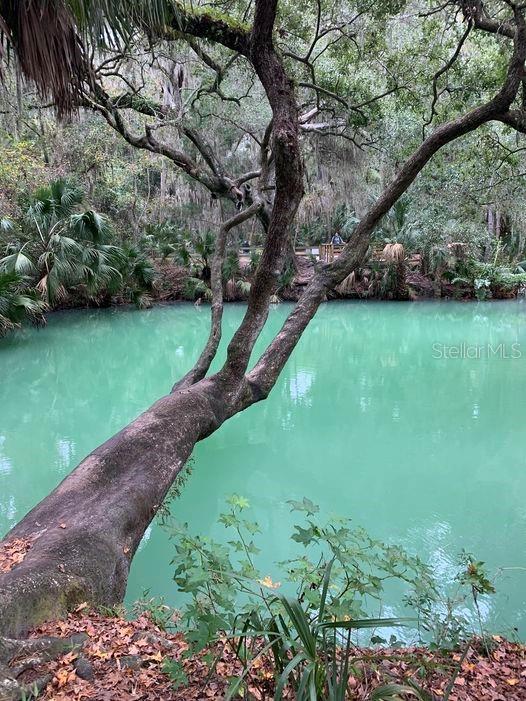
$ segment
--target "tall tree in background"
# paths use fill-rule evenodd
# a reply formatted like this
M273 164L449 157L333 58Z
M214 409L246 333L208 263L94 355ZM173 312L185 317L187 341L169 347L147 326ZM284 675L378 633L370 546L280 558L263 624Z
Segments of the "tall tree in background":
M256 362L250 365L251 353L267 318L270 301L290 245L291 227L303 194L303 166L300 139L301 126L310 122L298 108L293 73L298 87L316 94L314 109L319 111L328 98L348 109L353 102L320 84L314 63L315 49L327 25L335 26L331 3L315 2L314 11L300 26L311 38L304 53L293 44L299 19L297 10L283 1L277 21L278 0L257 0L253 3L227 3L230 17L208 7L194 9L182 3L58 0L1 1L1 24L25 74L35 82L43 94L50 92L60 114L68 114L78 105L87 105L103 114L108 123L131 144L164 155L196 181L217 187L217 194L237 203L241 191L242 205L219 229L211 267L213 298L210 337L194 368L165 396L123 430L93 452L5 537L26 539L32 545L22 563L0 577L0 633L16 634L34 622L63 613L83 600L107 604L123 599L130 562L148 525L197 442L208 436L230 417L267 396L298 341L328 291L353 271L365 257L374 229L434 155L445 145L492 120L526 131L526 111L517 97L524 78L526 35L522 7L509 3L451 3L436 10L463 20L465 29L459 40L457 56L469 32L487 33L498 39L502 66L494 94L481 101L480 92L471 92L464 103L451 105L444 121L435 127L441 72L431 77L431 113L426 135L359 222L338 260L320 266L277 335ZM121 113L127 99L141 113L163 118L162 108L136 101L136 94L113 96L103 86L85 46L131 42L129 27L145 34L153 45L181 37L207 41L242 59L263 88L273 116L263 143L263 162L250 179L256 181L250 197L240 189L245 182L225 176L222 165L193 132L185 134L201 154L199 163L157 138L157 124L146 123L142 134L132 134ZM216 374L208 374L221 337L222 297L221 270L226 237L234 226L264 210L267 214L263 251L253 282L245 315L228 346L226 362ZM276 49L276 43L290 34L289 48ZM270 205L264 194L269 186L274 193ZM370 47L366 36L360 49L366 55ZM372 15L371 27L384 25ZM394 5L387 10L395 15L401 8ZM312 77L307 81L298 66ZM444 65L446 73L456 58Z

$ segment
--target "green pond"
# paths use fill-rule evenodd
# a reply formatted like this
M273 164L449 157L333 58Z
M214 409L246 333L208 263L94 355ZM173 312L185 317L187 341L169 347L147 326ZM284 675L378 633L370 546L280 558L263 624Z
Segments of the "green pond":
M515 625L526 636L526 460L524 429L526 422L526 303L516 301L487 303L333 303L322 306L290 360L269 399L236 416L194 450L194 468L181 497L172 505L175 515L199 533L225 537L215 522L229 494L245 495L262 530L261 569L275 580L280 576L274 563L289 556L297 546L288 537L295 519L286 500L310 497L325 514L347 515L378 538L403 545L424 558L444 582L452 577L460 549L471 551L498 575L496 596L482 602L482 616L494 631L509 631ZM66 312L50 315L46 329L27 329L0 341L0 535L43 497L88 453L170 389L172 382L191 366L207 333L208 308L181 304L144 311L116 310ZM171 580L173 547L166 532L155 522L147 531L131 570L127 600L135 600L147 589L175 604L179 598ZM291 306L280 305L271 310L262 343L278 329ZM230 305L225 312L225 337L232 333L245 309ZM384 613L397 612L400 603L393 599Z

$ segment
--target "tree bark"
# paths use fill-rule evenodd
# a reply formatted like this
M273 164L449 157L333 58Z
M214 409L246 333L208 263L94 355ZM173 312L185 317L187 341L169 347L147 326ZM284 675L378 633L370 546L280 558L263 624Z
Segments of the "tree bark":
M190 455L196 442L213 432L242 404L231 400L240 394L216 380L202 380L192 387L171 394L161 399L124 429L93 452L47 497L7 534L5 542L29 538L31 546L22 562L0 577L0 634L17 636L32 623L59 616L85 600L109 605L123 599L130 562L146 529L174 480Z

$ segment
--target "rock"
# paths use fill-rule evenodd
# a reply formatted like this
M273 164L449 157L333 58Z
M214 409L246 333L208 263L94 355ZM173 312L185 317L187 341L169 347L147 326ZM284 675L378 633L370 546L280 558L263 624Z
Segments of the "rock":
M84 657L81 656L76 660L74 665L77 676L82 679L88 681L92 681L95 675L92 664Z
M86 633L80 633L76 633L70 636L67 640L69 644L70 644L72 648L79 648L83 646L85 642L90 638Z
M121 667L130 669L135 670L139 670L146 663L141 656L135 655L127 655L119 658L118 662Z
M21 688L17 680L13 677L8 669L0 666L0 701L13 701L21 697Z
M166 638L150 632L146 631L139 631L133 635L132 639L135 643L136 640L143 639L149 643L153 645L160 645L165 648L170 649L174 647L174 642L173 642Z
M38 697L40 693L52 680L52 675L47 675L38 679L33 681L30 685L19 684L16 680L9 676L6 677L2 667L0 669L0 701L24 701Z

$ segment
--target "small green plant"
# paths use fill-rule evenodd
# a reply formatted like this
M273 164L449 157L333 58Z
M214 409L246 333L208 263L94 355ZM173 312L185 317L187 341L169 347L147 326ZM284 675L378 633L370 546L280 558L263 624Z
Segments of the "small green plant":
M141 598L134 603L133 608L133 613L138 616L144 613L147 613L151 621L162 630L165 630L173 624L174 616L174 611L165 602L163 597L150 597L150 590L145 590Z
M181 663L176 660L170 659L164 659L162 666L162 671L169 677L175 690L188 684L188 678Z
M315 613L299 599L280 596L274 601L282 606L282 613L278 610L269 618L270 628L265 634L271 648L276 669L281 671L276 684L274 699L280 701L286 685L290 683L295 690L298 701L310 699L323 699L329 701L344 701L347 695L349 679L353 670L351 666L352 631L404 625L406 621L398 618L353 620L348 618L336 620L331 615L327 618L325 609L331 581L331 570L335 560L331 560L327 565L324 572L319 609Z
M491 594L495 593L495 588L487 576L484 567L484 562L480 561L476 561L472 555L463 550L460 555L459 559L459 563L463 569L458 576L458 580L463 584L467 585L471 588L473 599L476 603L479 595L486 594Z
M485 278L474 278L474 289L476 298L480 301L483 301L491 297L491 292L490 288L491 284L489 279Z
M102 605L98 607L98 611L103 615L110 618L122 618L126 616L126 610L123 604L116 604L112 606L106 606Z
M22 690L21 695L21 701L32 701L40 697L40 693L41 689L39 689L38 684L35 682L28 686L25 690Z
M161 525L165 525L169 521L171 514L171 506L174 501L180 497L182 491L193 471L194 467L194 458L191 456L184 465L175 479L158 510L156 515Z
M469 553L462 551L458 560L458 572L449 589L435 587L433 592L424 588L416 589L406 597L406 603L418 613L420 627L432 648L456 648L475 635L479 635L483 642L487 637L480 612L479 603L480 596L488 596L495 593L495 589L488 577L483 562L477 560Z
M478 596L492 593L492 586L483 571L482 563L463 553L455 597L445 596L435 582L428 567L418 558L410 555L401 548L375 540L347 519L320 520L319 507L308 499L289 502L292 510L302 516L291 537L299 546L298 555L278 564L281 582L275 581L257 568L259 525L245 516L250 504L244 497L234 495L227 500L228 508L218 519L227 532L226 543L191 534L187 525L171 525L176 550L174 579L180 591L189 597L181 611L181 620L194 653L220 641L234 652L244 671L230 683L227 699L243 694L251 671L261 657L271 657L275 675L275 699L280 700L285 688L293 688L297 699L344 701L352 666L352 649L357 645L389 643L393 647L399 642L394 632L401 626L409 628L418 641L436 634L440 644L456 644L472 636L468 618L459 614ZM412 617L370 618L370 611L381 609L389 582L397 582L407 589L406 603L412 610ZM388 629L388 640L377 633L384 628ZM420 693L415 685L412 694Z

